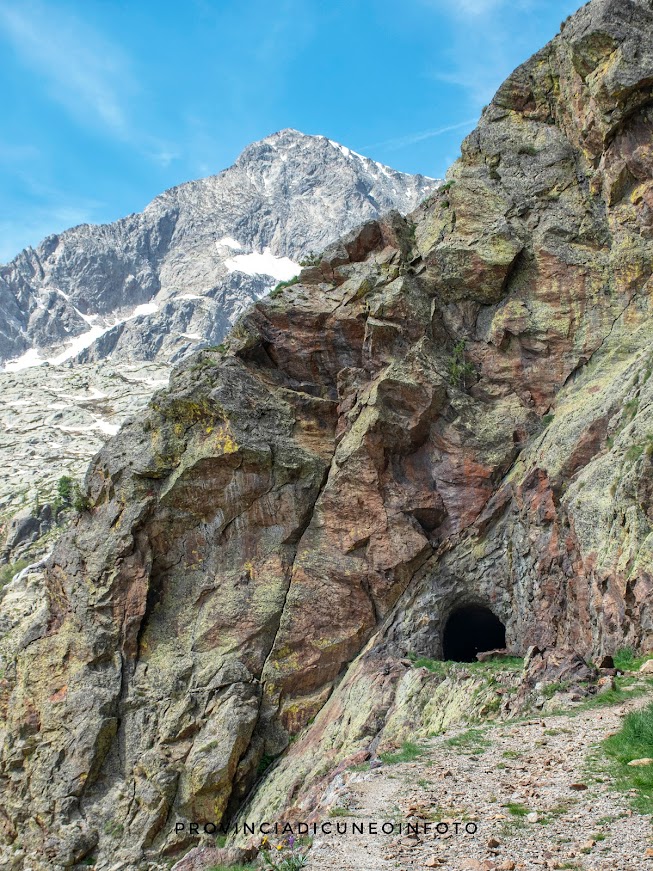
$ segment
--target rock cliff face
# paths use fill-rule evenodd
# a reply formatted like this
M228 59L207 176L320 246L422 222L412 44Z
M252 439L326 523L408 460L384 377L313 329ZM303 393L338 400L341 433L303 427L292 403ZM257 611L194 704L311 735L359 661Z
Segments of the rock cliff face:
M511 650L560 645L593 656L626 644L653 647L652 589L653 321L650 309L653 248L653 10L646 0L593 0L564 25L562 33L506 80L464 146L446 185L405 219L397 213L368 223L327 250L319 264L302 271L300 284L257 303L235 326L223 351L202 351L175 370L169 390L156 395L142 419L126 425L98 456L87 476L88 506L45 567L45 597L5 617L1 815L8 867L57 868L92 856L98 868L157 868L198 840L175 832L175 821L220 822L242 807L251 820L312 812L338 764L398 738L406 722L435 715L427 679L401 662L409 652L438 658L448 617L463 605L487 606L502 621ZM258 783L260 763L282 754Z
M79 478L109 433L114 433L129 414L138 414L157 386L167 382L172 364L199 347L218 344L240 313L282 281L289 280L300 271L299 261L327 245L352 228L394 207L409 212L441 182L392 170L326 138L285 130L247 147L233 166L218 175L181 185L157 197L143 212L103 226L83 225L46 239L35 249L27 249L0 270L0 365L0 455L0 465L9 470L0 479L0 557L16 558L29 539L14 544L16 527L25 521L40 530L34 515L34 504L53 503L58 479L64 474Z

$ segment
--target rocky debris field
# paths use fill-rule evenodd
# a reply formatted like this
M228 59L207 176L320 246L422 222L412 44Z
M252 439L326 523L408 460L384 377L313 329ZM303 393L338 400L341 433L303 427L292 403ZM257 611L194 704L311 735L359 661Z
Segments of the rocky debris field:
M579 871L633 871L653 866L653 839L650 819L631 810L629 793L617 789L599 742L618 729L624 714L653 700L653 687L648 683L642 696L637 694L638 686L629 687L634 697L612 706L575 709L573 703L558 713L510 722L453 730L420 743L418 759L361 771L349 771L343 778L329 812L330 822L344 824L392 821L417 827L420 834L380 835L316 836L310 854L309 871L410 871L437 867L446 871L532 871L536 869L575 869ZM476 833L465 833L467 823L477 828ZM424 835L424 824L431 822L431 833Z
M65 364L58 366L40 366L12 373L0 373L0 466L3 471L0 481L0 517L9 516L22 509L30 512L38 498L42 501L54 497L57 479L65 474L81 480L91 458L111 435L117 432L121 423L144 407L154 391L168 384L169 368L166 364L141 362L117 367L105 364Z

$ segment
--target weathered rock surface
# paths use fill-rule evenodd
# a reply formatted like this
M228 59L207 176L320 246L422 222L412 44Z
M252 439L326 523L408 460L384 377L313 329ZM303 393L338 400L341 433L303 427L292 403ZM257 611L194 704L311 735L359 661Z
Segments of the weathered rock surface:
M175 370L170 386L103 448L87 475L89 506L50 558L43 583L49 618L7 653L0 788L5 855L14 867L57 868L90 856L99 868L157 868L198 841L173 832L176 820L218 823L243 805L248 819L309 815L338 765L400 737L427 709L429 677L401 662L409 652L438 659L447 617L462 604L486 605L504 622L508 649L565 647L585 656L653 646L651 596L653 417L650 292L653 261L653 10L645 0L593 0L566 23L561 34L508 78L465 143L447 185L405 219L396 213L366 224L326 251L320 263L303 271L299 284L257 304L236 324L223 351L204 350ZM258 766L281 754L252 795Z
M279 282L299 273L299 261L362 222L394 207L408 212L440 183L432 179L396 172L325 138L286 129L246 148L233 166L216 176L181 185L160 195L142 212L109 225L77 227L47 239L35 249L27 249L0 270L0 363L14 356L0 373L0 465L8 470L0 481L0 547L12 560L19 556L2 533L16 511L53 499L57 479L64 474L80 477L92 456L128 416L138 414L157 386L166 385L172 365L199 347L219 344L236 317Z

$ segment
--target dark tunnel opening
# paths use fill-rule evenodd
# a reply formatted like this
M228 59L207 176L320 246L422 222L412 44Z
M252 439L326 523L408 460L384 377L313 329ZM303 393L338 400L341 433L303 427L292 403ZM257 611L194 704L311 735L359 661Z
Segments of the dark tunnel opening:
M443 637L443 659L464 662L471 662L476 661L476 654L480 652L504 648L506 644L505 627L489 608L477 605L471 605L458 608L449 617L446 624Z

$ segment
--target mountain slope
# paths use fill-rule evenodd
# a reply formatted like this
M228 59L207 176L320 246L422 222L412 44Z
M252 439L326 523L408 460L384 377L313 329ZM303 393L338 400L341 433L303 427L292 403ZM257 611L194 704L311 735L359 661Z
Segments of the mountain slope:
M649 0L593 0L564 25L562 33L508 78L465 143L447 183L406 218L394 213L367 223L327 249L296 285L254 304L219 349L205 349L175 369L170 386L103 448L88 473L85 508L44 568L14 581L2 642L4 734L0 770L4 856L16 868L65 867L85 856L99 868L160 868L197 841L187 826L245 815L248 820L305 819L320 807L343 767L375 753L383 741L397 743L440 713L429 671L410 668L408 653L437 660L445 654L449 619L473 613L481 622L463 632L470 656L484 643L483 620L499 622L511 650L570 647L593 659L624 645L645 649L653 646L653 511L651 486L653 415L651 279L653 272L653 13Z
M216 345L241 311L280 281L289 279L300 270L295 261L316 251L356 225L394 207L407 212L438 185L434 180L396 172L323 137L284 130L246 148L232 167L215 176L180 185L155 198L143 211L108 225L83 225L46 239L35 249L26 249L0 271L0 361L22 356L21 366L45 358L60 361L91 345L83 359L115 358L170 361L203 341Z
M57 481L63 475L81 478L89 460L129 414L136 414L157 387L167 382L171 365L198 346L218 344L233 321L253 302L300 270L297 262L360 223L394 207L409 211L440 182L396 172L325 138L286 129L246 148L232 167L221 174L178 186L153 200L143 212L103 226L84 225L47 238L35 249L26 249L0 271L0 363L4 358L6 371L0 373L0 463L7 471L0 481L0 541L5 543L5 558L12 558L50 526Z

